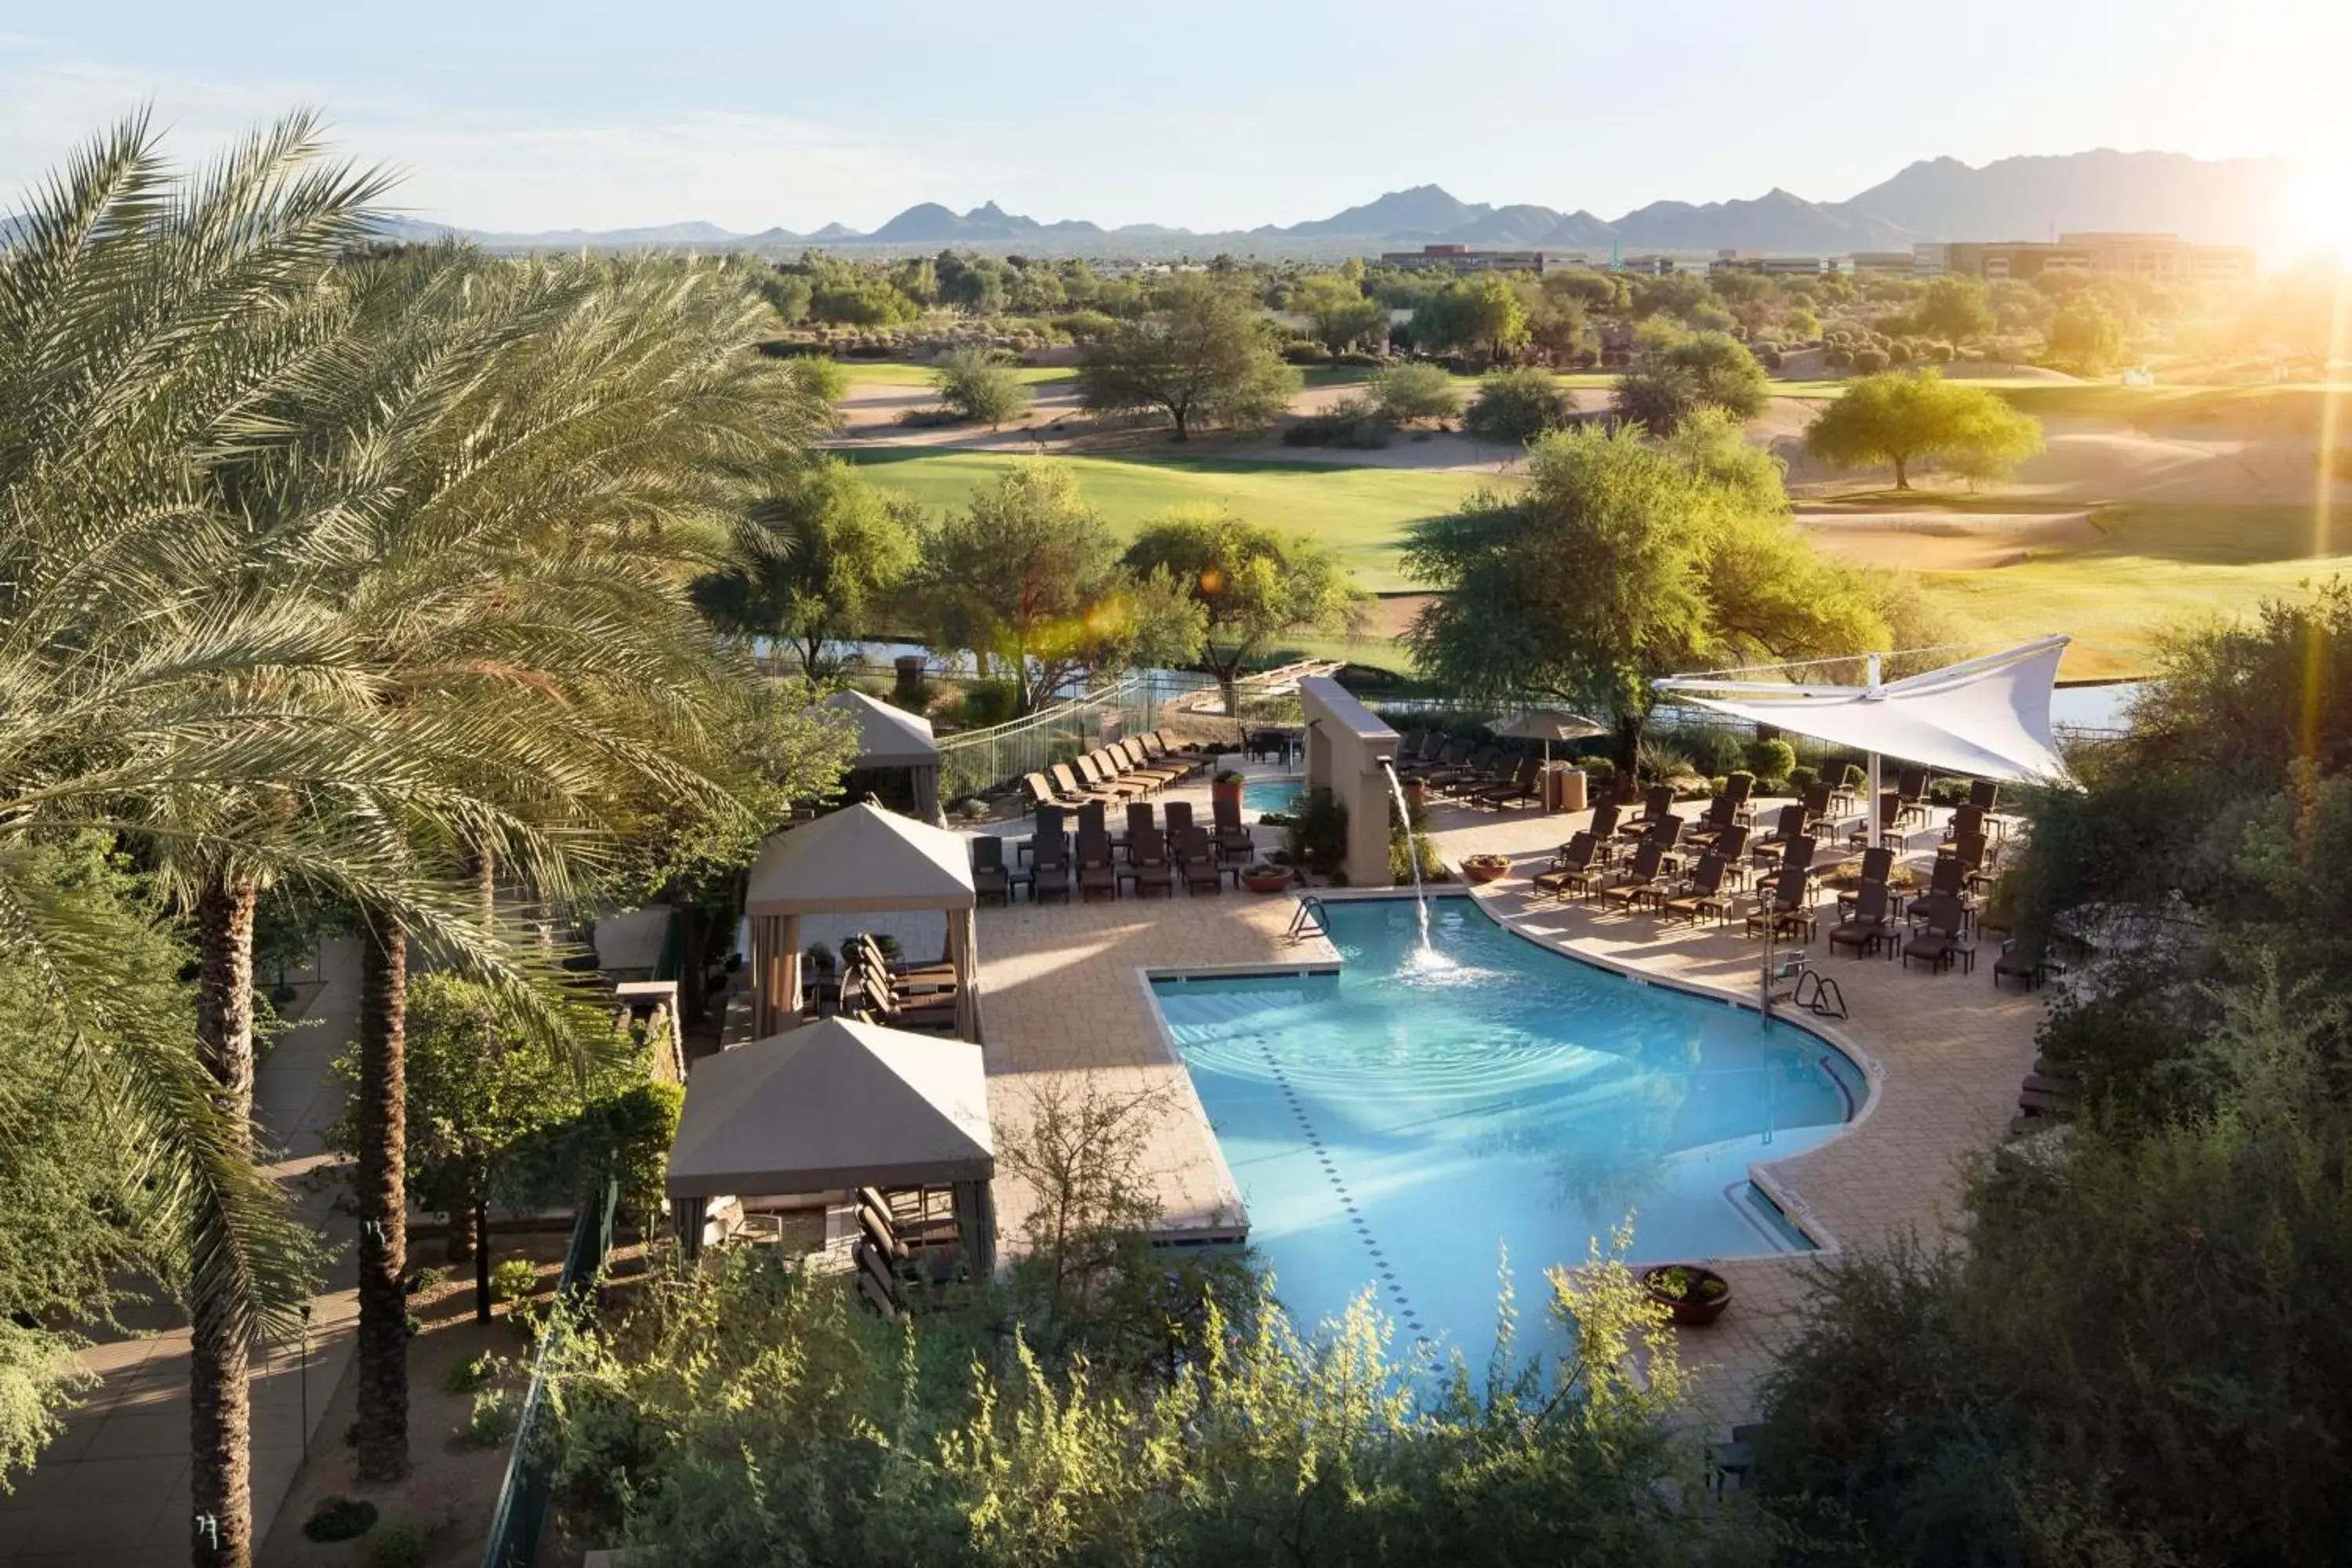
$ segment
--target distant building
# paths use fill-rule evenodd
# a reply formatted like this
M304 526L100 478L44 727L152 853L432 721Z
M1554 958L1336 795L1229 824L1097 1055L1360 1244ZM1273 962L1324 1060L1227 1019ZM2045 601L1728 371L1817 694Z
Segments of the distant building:
M1725 248L1707 263L1706 270L1711 274L1742 272L1769 276L1816 277L1839 270L1839 258L1826 256L1780 255Z
M1461 243L1432 243L1416 251L1383 253L1380 258L1381 264L1407 270L1450 270L1458 274L1489 271L1523 271L1539 275L1549 271L1595 265L1588 253L1535 249L1507 250L1479 250Z
M1913 252L1913 269L1917 276L1962 275L1989 280L2029 279L2047 272L2141 279L2158 283L2184 282L2227 286L2251 281L2255 272L2255 252L2249 247L2194 245L2170 234L2063 232L2055 241L1950 242L1916 245Z
M1616 270L1643 275L1663 277L1682 273L1704 274L1707 269L1707 262L1700 257L1666 253L1622 257L1613 264Z
M1894 275L1909 276L1915 272L1915 257L1910 251L1855 253L1846 258L1846 269L1856 276L1874 275Z

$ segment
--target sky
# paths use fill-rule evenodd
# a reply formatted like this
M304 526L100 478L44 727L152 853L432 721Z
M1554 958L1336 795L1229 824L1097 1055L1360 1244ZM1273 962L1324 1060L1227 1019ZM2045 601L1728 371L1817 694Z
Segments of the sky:
M1917 159L1948 154L1968 161L2105 146L2219 156L2290 154L2332 166L2352 196L2352 128L2340 76L2352 45L2352 0L1979 0L1952 7L1880 0L1563 0L1522 4L1402 0L1195 0L1186 5L775 4L754 7L406 0L395 5L111 0L0 23L0 211L97 126L147 103L191 159L289 106L321 108L347 155L404 172L392 205L420 218L490 230L593 229L704 219L738 232L844 222L868 229L918 200L966 208L991 198L1030 216L1227 229L1325 216L1388 190L1434 181L1465 200L1588 208L1607 218L1654 199L1717 200L1783 187L1815 200L1846 199Z

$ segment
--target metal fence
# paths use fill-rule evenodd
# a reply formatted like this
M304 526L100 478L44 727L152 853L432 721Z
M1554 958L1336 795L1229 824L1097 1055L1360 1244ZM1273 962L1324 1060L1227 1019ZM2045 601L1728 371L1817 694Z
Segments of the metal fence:
M1181 671L1150 670L1132 673L1076 698L1062 700L1007 724L941 736L939 741L941 798L948 802L1001 792L1016 785L1023 776L1066 761L1111 740L1156 728L1161 706L1173 698L1211 684L1204 678Z

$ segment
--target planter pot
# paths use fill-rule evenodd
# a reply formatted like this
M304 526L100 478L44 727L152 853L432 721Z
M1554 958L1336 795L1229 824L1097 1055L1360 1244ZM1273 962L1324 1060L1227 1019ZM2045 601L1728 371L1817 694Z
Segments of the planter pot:
M1470 883L1485 884L1496 880L1507 873L1510 866L1507 859L1488 859L1474 857L1464 861L1459 868L1463 876Z
M1274 894L1285 891L1292 885L1293 873L1286 868L1260 873L1244 870L1241 876L1242 884L1251 891L1262 894Z
M1402 792L1410 808L1417 810L1425 808L1427 801L1427 786L1425 781L1416 779L1402 783Z
M1695 1265L1667 1265L1643 1270L1641 1280L1649 1298L1668 1309L1676 1325L1696 1327L1710 1324L1721 1316L1731 1301L1728 1285L1718 1273ZM1681 1296L1668 1294L1654 1281L1670 1269L1679 1270L1689 1279L1688 1293ZM1709 1299L1696 1299L1696 1293L1710 1283L1721 1289Z
M1222 805L1229 805L1237 811L1242 804L1244 784L1240 782L1229 783L1213 782L1211 785L1213 802Z

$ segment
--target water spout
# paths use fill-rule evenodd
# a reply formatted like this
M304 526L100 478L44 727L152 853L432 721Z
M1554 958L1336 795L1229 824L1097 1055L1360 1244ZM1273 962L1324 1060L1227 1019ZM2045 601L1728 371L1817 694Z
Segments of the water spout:
M1420 933L1419 957L1423 967L1432 966L1437 957L1431 940L1428 905L1421 870L1419 847L1415 837L1408 804L1398 775L1390 760L1382 759L1380 764L1389 781L1405 837L1407 857L1411 868L1415 894Z

